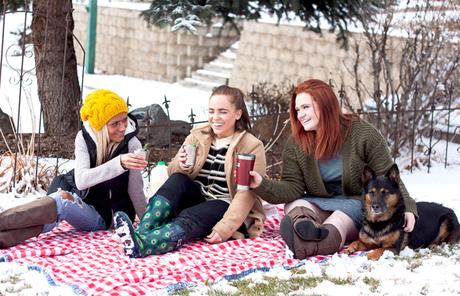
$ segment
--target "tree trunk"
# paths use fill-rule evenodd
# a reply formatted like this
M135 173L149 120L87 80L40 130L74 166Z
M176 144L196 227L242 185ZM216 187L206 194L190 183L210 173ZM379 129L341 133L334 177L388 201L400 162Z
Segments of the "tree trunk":
M73 38L74 22L72 12L72 0L33 0L32 34L34 46L38 92L42 108L45 132L49 135L59 135L71 133L76 133L79 125L79 106L81 95L77 72L77 66Z

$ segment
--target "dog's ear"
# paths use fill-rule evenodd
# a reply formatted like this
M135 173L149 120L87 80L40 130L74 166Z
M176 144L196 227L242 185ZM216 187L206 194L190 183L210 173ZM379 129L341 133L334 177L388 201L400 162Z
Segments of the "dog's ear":
M367 185L371 179L375 178L375 174L373 170L367 165L366 164L363 170L362 177L362 182L363 186L367 186Z
M385 176L390 179L390 180L396 184L399 184L400 178L400 173L397 165L395 164L393 164L387 172Z

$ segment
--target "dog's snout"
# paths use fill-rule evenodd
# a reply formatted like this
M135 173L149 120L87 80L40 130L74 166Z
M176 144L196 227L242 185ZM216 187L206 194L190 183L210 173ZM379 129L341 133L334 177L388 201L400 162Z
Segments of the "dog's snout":
M377 203L372 203L372 210L377 213L381 212L381 206Z

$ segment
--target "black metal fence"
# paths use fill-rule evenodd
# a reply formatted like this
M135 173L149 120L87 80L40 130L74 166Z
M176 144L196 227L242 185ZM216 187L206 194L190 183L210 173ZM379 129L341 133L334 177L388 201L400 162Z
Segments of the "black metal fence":
M460 127L459 123L460 115L460 107L453 107L454 98L450 95L447 106L438 106L433 102L427 110L417 110L416 108L406 109L395 107L394 109L388 108L384 110L370 110L366 111L359 109L353 111L361 118L373 124L383 135L387 140L393 160L412 172L415 167L426 167L429 174L435 154L437 162L443 162L445 168L449 165L449 155L460 162ZM272 146L273 139L277 138L281 141L287 137L279 137L280 132L289 134L289 128L281 128L282 123L276 118L285 118L289 116L286 110L279 112L267 114L260 114L257 110L257 98L259 94L253 91L248 96L248 109L253 125L259 120L266 118L272 118L271 127L264 127L273 129L272 137L261 140ZM279 156L282 151L267 151L267 160L272 176L276 176L279 170L274 167L281 165ZM165 124L147 125L147 129L163 128L168 125L171 132L171 124ZM195 115L192 108L189 118L191 126L202 122L195 121ZM163 105L169 118L170 113L169 106L169 101L165 96ZM341 101L347 96L343 90L338 93ZM409 119L421 117L425 119L418 122ZM171 141L169 141L168 149L171 156ZM283 147L285 143L278 143L277 147ZM438 156L442 154L442 159Z
M428 110L417 110L417 104L405 109L401 108L396 104L387 104L385 108L374 110L354 110L360 117L373 123L382 133L388 141L394 161L400 161L403 156L406 160L406 167L412 171L414 167L420 164L426 167L429 173L432 165L434 154L440 160L438 156L442 151L444 166L448 166L448 156L460 159L460 132L459 118L460 114L459 99L449 96L447 105L437 106L434 99ZM18 96L14 98L20 107L23 102L23 88L31 83L29 76L35 75L35 67L29 70L24 67L26 58L31 58L32 48L25 41L19 44L5 45L5 37L7 33L5 29L5 17L9 12L3 11L2 17L3 21L0 62L0 83L3 73L2 69L7 65L11 68L10 58L14 57L20 60L19 66L13 69L17 77L8 79L9 85L1 84L0 89L16 87L18 91ZM278 118L286 118L286 110L280 110L266 114L260 114L257 98L262 94L252 91L248 96L248 102L251 118L254 124L265 117L273 119L270 126L266 127L272 130L271 136L263 140L270 149L267 152L267 159L270 170L270 175L276 176L281 164L279 156L284 145L281 141L286 138L279 135L289 133L289 128L284 126ZM168 129L168 143L167 148L169 157L173 157L172 124L169 120L160 124L147 124L146 129L151 130L158 128ZM20 34L23 40L27 40L27 18L31 16L32 11L24 11L24 25ZM18 146L20 118L29 114L23 115L19 106L17 115L15 144L9 146ZM39 133L35 154L37 164L42 156ZM169 119L171 111L169 105L171 98L164 97L163 106ZM196 116L191 108L189 119L189 125L202 123L195 120ZM411 125L410 118L418 118L421 113L423 118L423 126L414 120ZM75 38L75 43L82 52L84 60L85 52L80 42ZM346 98L346 94L342 89L338 91L341 102ZM80 83L83 90L83 79L84 69L82 69ZM56 168L59 167L59 153L56 153ZM56 145L59 145L61 133L57 133ZM61 89L56 93L63 93L65 86L61 83ZM67 67L65 58L60 66L63 68ZM38 125L42 124L41 109ZM16 152L14 163L14 171L16 171ZM277 140L279 145L273 145ZM443 124L439 125L442 118ZM151 141L147 137L146 142Z

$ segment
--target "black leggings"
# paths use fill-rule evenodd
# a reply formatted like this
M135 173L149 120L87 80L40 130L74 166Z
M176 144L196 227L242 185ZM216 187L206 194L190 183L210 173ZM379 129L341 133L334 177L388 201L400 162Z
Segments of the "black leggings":
M213 228L222 218L230 204L220 199L207 200L200 191L200 186L196 183L187 175L180 173L173 173L155 195L160 195L168 200L172 208L173 216L173 221L183 228L185 232L185 240L189 241L196 238L203 238L210 234ZM239 229L241 233L247 234L246 228L244 224Z

